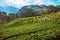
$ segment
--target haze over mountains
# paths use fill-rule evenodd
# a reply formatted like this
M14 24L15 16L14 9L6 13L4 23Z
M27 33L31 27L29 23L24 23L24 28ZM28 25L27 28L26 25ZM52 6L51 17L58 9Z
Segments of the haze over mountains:
M4 7L0 6L0 11L4 11L8 13L17 13L19 9L15 7L11 6Z
M39 15L43 13L49 13L47 12L51 13L49 11L53 12L57 12L60 11L60 7L59 9L60 6L56 6L50 5L49 6L43 5L28 5L30 6L25 6L21 8L18 12L20 15L21 16L26 16L24 17L28 16L32 16Z
M20 8L17 8L12 6L2 7L2 6L0 6L0 11L4 11L7 12L9 14L9 13L18 13L19 11L21 12L23 8L23 10L28 8L33 5L24 6ZM35 8L36 6L42 6L42 5L35 5ZM46 5L43 5L43 7L47 7ZM60 5L59 6L60 6ZM50 7L50 6L49 6ZM32 7L31 7L32 8ZM38 7L37 7L38 8ZM20 10L21 10L21 11Z
M42 13L46 13L50 11L55 12L60 11L60 5L56 6L50 5L49 6L43 5L29 5L27 6L23 6L23 7L19 9L11 6L4 8L0 6L0 10L8 13L10 14L14 13L12 14L17 14L21 16L21 14L25 14L23 15L27 14L31 15L33 14L39 15ZM7 10L7 11L6 12L6 10ZM32 13L32 14L31 14L31 13Z
M21 9L21 7L29 5L44 5L42 4L47 5L52 5L57 6L55 5L60 5L60 0L7 0L3 1L5 0L0 0L0 11L4 11L8 13L17 13L17 10Z
M0 0L0 40L60 40L60 0Z
M0 11L0 19L5 21L8 22L17 18L22 18L22 17L40 16L41 14L51 13L54 12L55 13L55 12L59 12L60 11L60 5L59 6L53 6L53 5L46 6L46 5L28 5L28 6L23 6L21 9L18 10L17 8L13 8L13 7L8 7L5 9L8 10L8 12L14 12L14 13L9 13L9 15L7 15L7 13L3 11ZM1 9L1 8L0 8ZM15 11L14 11L15 10ZM15 12L16 12L16 13ZM6 16L7 15L7 16Z

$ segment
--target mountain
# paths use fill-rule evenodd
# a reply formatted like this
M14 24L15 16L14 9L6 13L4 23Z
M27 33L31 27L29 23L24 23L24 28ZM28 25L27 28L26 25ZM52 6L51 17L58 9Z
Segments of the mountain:
M4 11L8 13L17 13L19 9L11 6L5 7L0 6L0 11Z
M18 14L22 15L20 16L25 16L25 17L29 16L33 16L43 14L41 13L46 13L48 10L47 6L43 5L39 6L40 5L28 5L30 6L25 6L21 8L18 12Z
M0 7L0 11L3 11L4 9L1 5Z
M58 6L49 5L48 7L51 12L56 12L60 11L60 8L56 7Z
M54 14L52 13L51 14L46 14L45 15L44 14L40 16L35 16L36 17L20 18L11 21L7 23L5 25L0 26L0 35L2 35L0 36L0 40L60 40L60 12L54 13ZM1 21L1 20L0 20ZM1 22L0 23L1 23Z
M60 6L56 6L50 5L49 6L43 5L38 6L40 5L28 5L30 6L25 6L21 8L18 12L18 15L21 17L26 17L33 16L37 16L45 13L58 12L60 11Z
M19 9L11 6L4 8L8 11L6 12L13 13L17 13Z
M55 6L58 8L60 8L60 5L57 5L59 6Z

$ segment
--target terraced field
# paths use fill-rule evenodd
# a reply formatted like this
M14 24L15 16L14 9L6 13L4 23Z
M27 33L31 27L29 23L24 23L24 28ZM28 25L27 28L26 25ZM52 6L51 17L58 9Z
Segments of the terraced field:
M1 27L0 28L0 39L3 40L59 40L60 38L60 12L56 13L46 14L44 14L40 16L31 17L25 18L19 18L8 23Z

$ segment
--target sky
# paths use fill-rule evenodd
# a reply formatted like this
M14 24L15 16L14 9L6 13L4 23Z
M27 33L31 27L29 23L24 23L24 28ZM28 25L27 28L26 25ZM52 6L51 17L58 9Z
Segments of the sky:
M41 4L48 5L60 5L60 0L0 0L0 7L4 7L3 8L4 11L4 8L11 7L13 7L19 9L24 6L29 5L43 5ZM9 9L11 8L7 8ZM1 8L0 9L1 11ZM5 11L6 11L7 10L5 10Z

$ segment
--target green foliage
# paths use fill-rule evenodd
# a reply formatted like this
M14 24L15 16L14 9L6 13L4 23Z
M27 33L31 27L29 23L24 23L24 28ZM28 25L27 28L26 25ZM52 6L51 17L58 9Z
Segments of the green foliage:
M3 39L10 40L49 40L47 39L51 40L53 36L54 37L56 38L58 34L59 36L60 34L59 35L60 31L60 12L57 13L56 13L52 14L54 13L48 14L47 14L39 16L32 17L24 18L19 18L10 22L6 24L2 27L0 29L0 35L1 35Z

